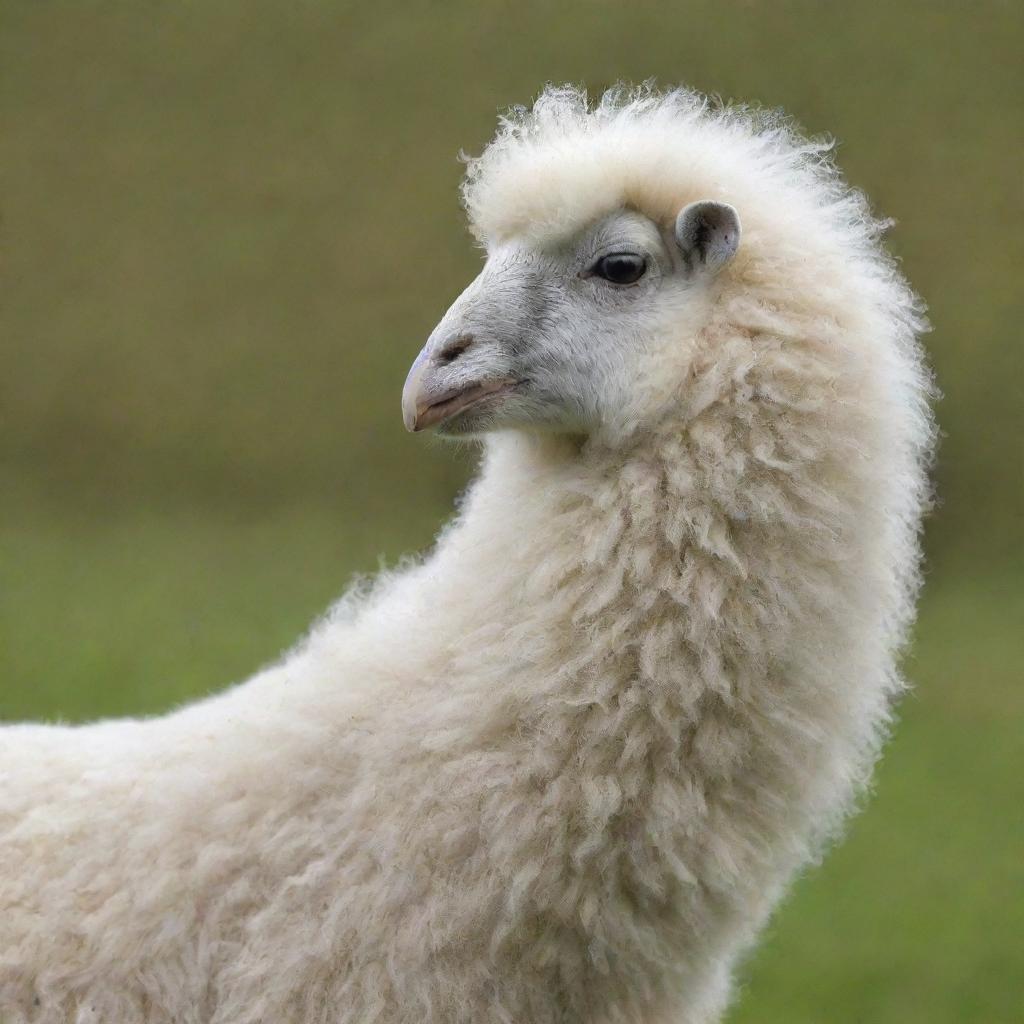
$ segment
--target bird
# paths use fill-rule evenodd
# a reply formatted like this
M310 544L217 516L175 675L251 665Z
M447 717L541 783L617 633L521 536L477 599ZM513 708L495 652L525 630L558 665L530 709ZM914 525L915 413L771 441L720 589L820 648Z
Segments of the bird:
M244 683L161 716L64 727L26 723L0 728L0 1014L8 1024L509 1024L707 1024L719 1020L733 992L732 975L797 873L837 838L871 775L904 684L899 667L920 582L920 525L929 505L933 389L923 350L924 308L883 246L884 224L835 168L828 143L807 139L781 114L715 103L692 90L618 86L592 103L580 87L548 86L531 106L510 110L481 156L468 159L462 199L486 263L430 334L401 391L404 426L477 445L480 469L430 553L349 592L291 652Z

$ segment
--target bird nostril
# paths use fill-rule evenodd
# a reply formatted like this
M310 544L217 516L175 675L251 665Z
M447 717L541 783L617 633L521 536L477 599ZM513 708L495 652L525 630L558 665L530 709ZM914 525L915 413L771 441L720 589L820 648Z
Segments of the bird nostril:
M461 356L473 343L473 339L471 335L460 335L445 342L439 349L436 357L438 362L442 365L447 365L453 362Z

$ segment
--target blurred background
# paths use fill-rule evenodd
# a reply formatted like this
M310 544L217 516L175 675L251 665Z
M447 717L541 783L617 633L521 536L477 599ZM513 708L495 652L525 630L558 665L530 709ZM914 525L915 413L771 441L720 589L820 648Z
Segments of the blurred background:
M502 107L529 101L545 81L585 82L594 94L619 79L686 83L710 93L787 108L810 133L832 132L847 176L898 222L890 243L932 311L928 348L945 397L938 411L945 434L936 476L942 504L927 526L928 580L908 672L914 683L867 811L852 824L848 841L796 886L743 975L743 995L729 1022L994 1022L1024 1020L1024 362L1022 358L1024 7L1020 2L642 2L279 3L262 0L177 4L5 1L0 9L0 717L71 720L159 711L243 677L290 645L354 574L428 545L471 470L471 455L402 431L398 399L406 368L437 319L480 264L458 209L459 150L480 151Z

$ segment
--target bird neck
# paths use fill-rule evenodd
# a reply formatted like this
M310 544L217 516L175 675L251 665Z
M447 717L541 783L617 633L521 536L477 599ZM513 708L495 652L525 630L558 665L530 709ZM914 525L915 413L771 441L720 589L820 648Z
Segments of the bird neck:
M846 541L857 546L853 527L838 541L831 522L813 523L804 498L800 517L793 513L794 494L784 474L753 477L747 465L705 448L676 423L612 448L587 440L504 434L489 438L480 476L467 493L459 520L442 541L432 567L434 579L447 581L436 596L460 605L455 620L480 631L465 643L475 651L494 650L498 658L524 661L524 677L566 680L566 666L575 666L574 687L585 687L588 680L628 678L632 673L679 680L681 670L697 686L723 686L723 678L762 672L809 621L825 627L840 609L839 595L830 585L820 586L829 566L850 557ZM611 674L598 667L625 657L633 664Z
M752 575L771 571L763 556L755 566L740 535L742 528L723 513L720 491L731 483L695 479L691 455L676 430L613 449L574 439L505 434L489 438L480 476L467 494L460 519L441 544L435 578L451 580L450 599L462 603L461 620L474 620L480 632L470 644L476 650L495 648L505 660L513 656L529 662L528 676L549 678L556 665L561 679L568 664L579 668L572 686L582 686L599 675L596 665L624 656L647 658L650 671L678 675L678 658L726 657L721 645L730 629L721 622L724 613L751 614L741 603L739 588L764 584ZM762 601L766 627L746 643L771 643L772 614L783 610Z

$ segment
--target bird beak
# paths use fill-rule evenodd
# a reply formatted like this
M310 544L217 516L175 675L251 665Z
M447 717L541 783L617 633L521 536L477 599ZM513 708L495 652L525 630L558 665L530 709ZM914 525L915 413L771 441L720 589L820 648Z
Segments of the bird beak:
M513 377L488 371L477 358L452 359L450 346L432 338L418 355L407 376L402 395L402 411L404 426L412 433L440 424L471 407L511 390L517 382Z
M417 432L443 423L479 404L493 401L518 385L514 366L509 357L506 341L510 333L519 329L519 321L509 313L521 306L522 281L503 264L499 272L485 269L456 300L431 334L409 371L402 393L402 415L406 430Z
M424 394L423 381L428 361L428 352L429 344L419 353L411 367L404 384L402 396L402 414L405 427L409 432L417 432L425 427L424 417L429 409L429 405Z
M512 379L500 379L444 389L431 388L423 379L424 371L414 364L403 390L402 409L404 426L411 432L417 432L440 423L491 396L509 391L517 383Z

